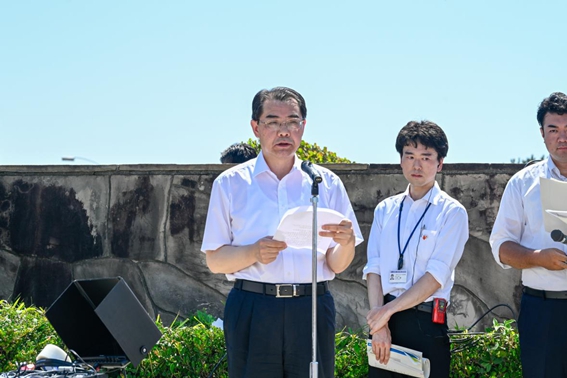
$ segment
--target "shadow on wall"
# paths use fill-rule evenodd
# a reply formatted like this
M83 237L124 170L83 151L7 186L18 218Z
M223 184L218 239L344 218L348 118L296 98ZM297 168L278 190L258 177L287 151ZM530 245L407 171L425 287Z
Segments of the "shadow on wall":
M30 183L20 179L12 183L8 190L0 182L0 242L1 248L21 256L19 273L15 283L12 298L20 297L25 303L45 307L50 305L55 298L55 293L62 291L69 283L72 277L70 263L86 259L98 258L102 255L102 238L90 224L82 202L78 200L74 189L53 185L45 186L39 183Z

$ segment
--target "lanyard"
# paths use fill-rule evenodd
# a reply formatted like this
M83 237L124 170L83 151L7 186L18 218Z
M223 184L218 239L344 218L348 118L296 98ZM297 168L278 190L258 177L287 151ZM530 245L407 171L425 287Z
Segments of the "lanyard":
M406 242L403 250L401 250L400 240L400 236L401 218L403 206L405 200L405 196L400 205L398 221L398 247L399 251L398 270L401 270L403 266L403 257L408 246L410 240L418 226L423 219L428 210L431 205L431 201L427 206L423 213L417 222L412 231Z

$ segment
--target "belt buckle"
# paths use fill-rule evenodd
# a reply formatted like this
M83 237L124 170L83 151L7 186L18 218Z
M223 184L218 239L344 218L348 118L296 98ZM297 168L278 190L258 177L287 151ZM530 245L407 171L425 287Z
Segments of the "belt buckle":
M292 284L276 284L276 297L279 298L290 298L296 296L297 296L297 286ZM288 288L292 289L290 293L286 294L282 294L280 291L281 288Z

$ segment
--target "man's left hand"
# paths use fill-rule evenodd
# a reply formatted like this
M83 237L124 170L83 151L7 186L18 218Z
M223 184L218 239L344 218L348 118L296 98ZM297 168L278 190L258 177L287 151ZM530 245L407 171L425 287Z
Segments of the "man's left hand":
M344 219L338 224L327 224L322 226L323 231L319 231L319 235L325 237L330 237L337 243L342 246L354 245L355 241L355 237L351 220Z

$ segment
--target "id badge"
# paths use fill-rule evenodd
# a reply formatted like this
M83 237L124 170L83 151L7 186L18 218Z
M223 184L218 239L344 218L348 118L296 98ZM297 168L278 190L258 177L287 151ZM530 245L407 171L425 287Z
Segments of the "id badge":
M395 270L390 272L389 277L389 283L393 284L396 283L406 283L407 281L407 271L405 270Z

